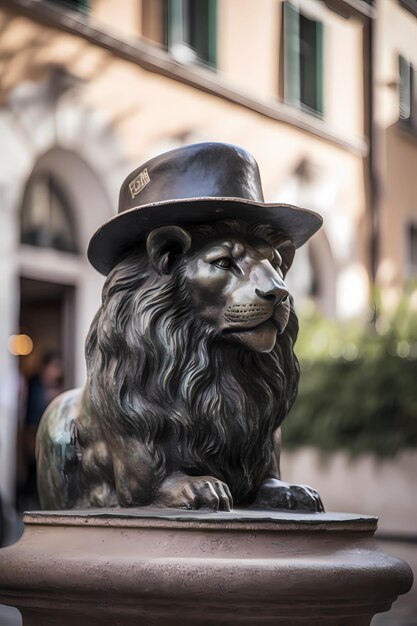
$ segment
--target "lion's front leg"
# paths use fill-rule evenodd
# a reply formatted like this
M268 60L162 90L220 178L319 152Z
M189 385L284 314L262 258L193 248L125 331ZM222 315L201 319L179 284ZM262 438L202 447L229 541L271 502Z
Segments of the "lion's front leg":
M146 445L134 437L114 437L112 443L112 463L114 475L114 481L119 505L123 507L144 506L152 503L153 495L157 489L159 472L155 459L150 453Z
M162 484L158 492L155 500L155 504L162 507L192 509L196 509L207 507L216 511L221 510L230 511L233 506L233 500L228 486L223 482L211 476L189 476L180 472L175 472L168 477Z
M286 510L302 512L324 512L324 508L320 496L317 491L306 485L293 485L280 480L276 478L269 478L263 481L257 493L256 498L253 504L254 508Z

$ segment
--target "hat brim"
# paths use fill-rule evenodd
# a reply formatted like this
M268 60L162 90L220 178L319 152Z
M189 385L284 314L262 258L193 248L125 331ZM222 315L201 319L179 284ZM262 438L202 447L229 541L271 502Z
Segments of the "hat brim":
M89 244L87 254L89 261L100 273L107 275L123 256L144 238L154 228L160 225L201 223L227 219L241 219L249 223L266 223L289 236L296 248L301 247L321 226L323 221L321 216L313 211L286 204L277 204L259 203L239 198L204 197L198 198L179 199L153 203L132 208L111 218L100 227L92 237Z

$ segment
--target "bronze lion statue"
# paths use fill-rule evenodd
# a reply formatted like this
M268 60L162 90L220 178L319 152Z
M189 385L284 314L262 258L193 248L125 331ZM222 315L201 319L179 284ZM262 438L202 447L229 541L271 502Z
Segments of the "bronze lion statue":
M37 439L38 485L42 508L61 509L115 506L129 507L150 505L192 509L207 507L216 510L229 510L234 506L313 511L324 510L319 495L312 488L282 483L279 472L280 426L295 400L299 376L298 362L293 351L299 326L284 279L295 252L294 241L282 227L226 215L226 219L157 226L148 230L147 236L107 262L111 267L103 289L102 304L93 321L86 341L87 381L85 388L64 393L51 404L41 421ZM156 174L148 164L147 175L152 181Z

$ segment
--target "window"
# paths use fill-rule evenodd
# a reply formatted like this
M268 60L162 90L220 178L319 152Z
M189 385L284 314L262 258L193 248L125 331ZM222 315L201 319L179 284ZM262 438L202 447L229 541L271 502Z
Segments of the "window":
M142 21L143 35L151 40L159 43L166 47L175 59L184 64L199 62L215 67L216 63L217 0L143 0L142 7Z
M35 246L51 248L63 251L75 253L79 252L75 230L75 226L67 200L65 196L53 177L48 174L38 174L30 180L25 193L21 216L21 243Z
M89 0L51 0L56 4L60 5L64 8L75 10L84 13L89 13Z
M202 61L212 66L216 66L216 0L165 0L165 44L169 50L179 61L190 62L197 60Z
M323 112L323 24L319 21L306 17L295 8L288 0L284 5L284 30L283 34L284 44L284 99L289 104L321 116Z
M403 57L399 55L399 116L401 121L411 126L417 126L417 95L416 90L417 86L416 71L411 63Z

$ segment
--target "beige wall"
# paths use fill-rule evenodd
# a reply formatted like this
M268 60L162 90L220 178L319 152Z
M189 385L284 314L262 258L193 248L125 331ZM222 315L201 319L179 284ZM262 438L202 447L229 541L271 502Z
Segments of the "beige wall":
M411 496L415 491L415 480L417 469L417 453L413 451L403 452L392 459L379 459L369 453L353 459L343 452L324 454L315 449L306 447L293 452L283 451L281 469L283 481L298 484L308 484L318 490L322 497L326 510L331 511L342 511L379 516L379 531L407 535L415 535L417 516L417 499Z
M219 4L218 25L218 68L232 84L247 92L255 94L261 99L269 97L278 98L279 72L279 41L282 10L281 3L274 0L220 0Z
M324 16L324 47L325 69L324 84L325 94L324 101L326 121L338 132L353 136L363 137L364 129L364 102L363 25L359 19L347 19L334 12L327 10Z
M380 265L378 275L378 284L384 289L386 305L393 307L402 291L402 284L410 278L407 265L408 245L406 228L409 222L417 223L417 136L405 130L399 122L399 78L398 57L400 53L417 67L417 20L413 14L394 0L380 0L378 7L378 15L376 45L376 118L378 126L378 163L381 199L380 206Z
M136 36L141 32L141 0L94 0L91 4L91 15L96 19L108 27L129 35Z

